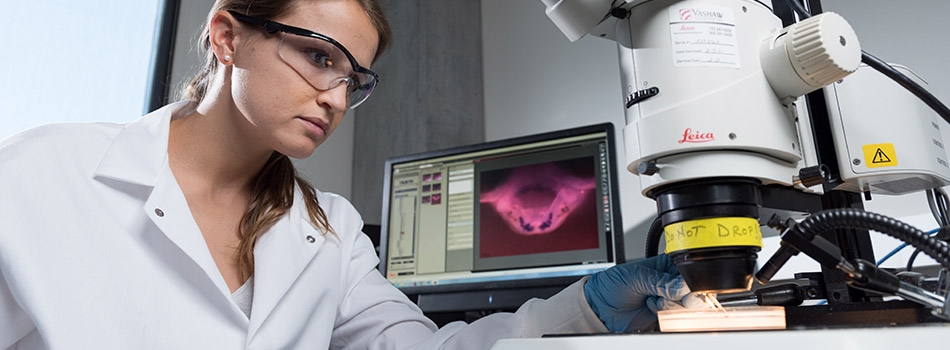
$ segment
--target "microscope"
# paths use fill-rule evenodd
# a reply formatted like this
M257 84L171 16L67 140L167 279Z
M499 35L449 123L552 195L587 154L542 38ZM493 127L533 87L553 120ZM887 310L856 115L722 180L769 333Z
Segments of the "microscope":
M648 234L647 256L656 255L660 241L692 291L725 296L750 292L754 285L765 288L789 258L802 252L821 264L822 271L800 274L811 283L781 290L797 299L826 299L824 306L786 308L790 325L821 322L827 325L850 325L868 322L895 324L950 321L950 249L945 241L950 235L942 187L950 184L950 171L943 133L950 131L950 111L920 86L924 83L907 68L884 63L861 49L858 37L842 15L821 12L818 0L803 4L795 0L756 1L752 0L543 0L547 15L572 42L587 34L617 42L626 124L623 130L627 170L639 176L643 195L656 201L658 215ZM876 231L905 241L942 265L937 277L903 276L875 266L869 231ZM890 217L863 210L863 201L873 195L902 195L926 190L942 227L936 237ZM781 248L762 265L756 260L762 246L763 225L781 233ZM902 115L901 123L886 122L887 128L869 128L890 115Z

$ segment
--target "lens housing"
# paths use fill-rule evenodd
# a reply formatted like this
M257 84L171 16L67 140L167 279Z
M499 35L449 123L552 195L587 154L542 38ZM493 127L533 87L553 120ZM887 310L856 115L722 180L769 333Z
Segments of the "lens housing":
M757 253L761 249L762 243L758 222L758 208L762 198L759 191L760 181L748 178L728 177L682 182L660 187L647 194L656 199L666 238L666 252L673 260L691 291L730 292L745 291L751 288Z

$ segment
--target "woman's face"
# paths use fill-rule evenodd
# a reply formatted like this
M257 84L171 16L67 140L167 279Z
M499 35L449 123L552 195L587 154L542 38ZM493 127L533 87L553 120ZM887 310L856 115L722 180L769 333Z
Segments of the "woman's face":
M342 84L325 91L315 88L296 70L283 60L278 53L281 33L274 35L265 35L262 27L240 24L235 29L233 62L231 80L231 94L238 112L245 117L252 126L249 134L267 147L294 158L306 158L336 129L347 111L346 84ZM377 47L378 35L368 16L356 0L321 0L317 1L299 1L293 10L284 16L272 20L288 25L306 29L325 35L341 43L356 59L361 66L369 68Z

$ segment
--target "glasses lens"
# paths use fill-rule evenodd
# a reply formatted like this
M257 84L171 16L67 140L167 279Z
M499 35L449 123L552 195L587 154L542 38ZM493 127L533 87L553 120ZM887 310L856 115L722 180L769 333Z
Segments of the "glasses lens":
M366 100L372 92L377 82L376 78L374 75L366 73L355 72L350 80L355 83L348 87L348 97L350 101L350 108L354 108Z
M314 87L321 90L329 90L345 83L347 91L347 100L349 108L354 108L364 101L368 97L376 83L375 75L361 72L356 72L346 54L337 46L325 40L317 38L283 33L278 50L280 57L307 80Z

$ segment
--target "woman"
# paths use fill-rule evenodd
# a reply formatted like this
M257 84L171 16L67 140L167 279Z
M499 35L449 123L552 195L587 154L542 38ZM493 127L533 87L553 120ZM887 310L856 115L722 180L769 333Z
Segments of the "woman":
M455 323L439 329L377 272L375 251L361 231L360 216L343 197L317 191L296 175L288 157L306 158L336 129L347 110L364 101L375 85L376 74L367 68L389 45L389 27L374 0L218 0L209 15L202 44L208 52L206 65L190 86L185 100L165 107L129 124L82 124L46 126L21 133L0 145L0 349L258 349L323 348L384 349L489 348L496 339L564 332L602 332L643 326L663 300L683 298L686 288L666 257L620 266L576 283L551 299L529 301L514 314L495 314L468 325Z

